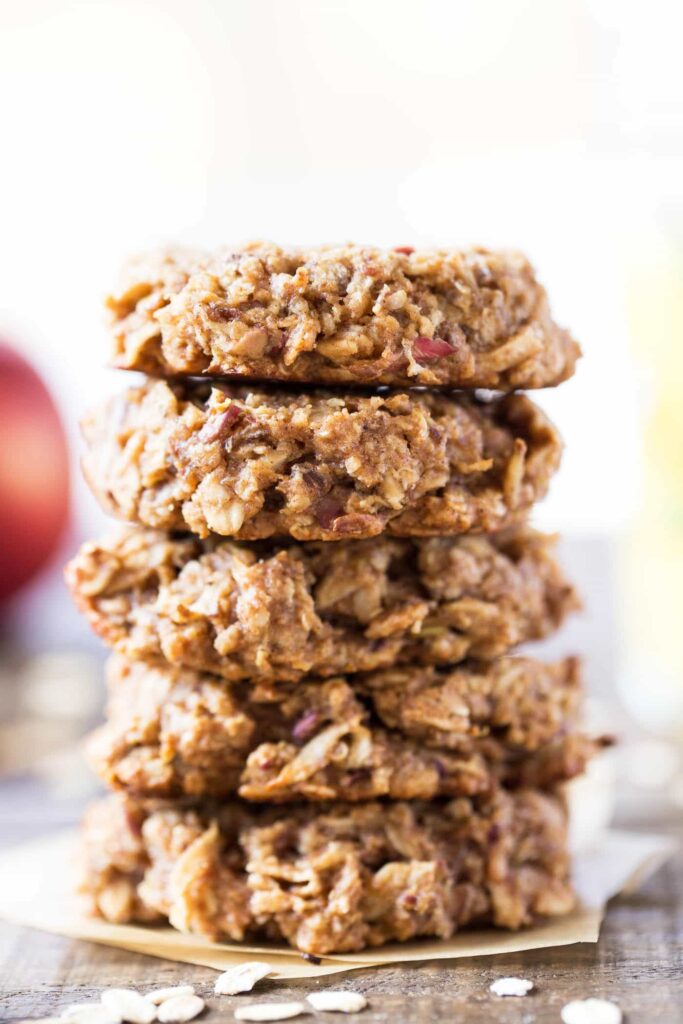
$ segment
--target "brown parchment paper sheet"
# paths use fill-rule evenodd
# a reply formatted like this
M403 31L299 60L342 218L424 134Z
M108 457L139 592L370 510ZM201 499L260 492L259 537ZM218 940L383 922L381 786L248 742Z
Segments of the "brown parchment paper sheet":
M449 940L421 940L358 953L325 957L320 965L310 963L286 946L238 944L217 944L167 928L155 928L132 925L114 925L84 916L74 893L74 856L77 837L75 831L63 832L0 853L0 917L14 923L167 959L224 970L256 955L273 963L275 978L298 978L314 977L376 965L497 954L583 942L597 942L606 902L617 893L632 891L670 856L676 845L669 837L609 830L594 850L578 855L575 865L575 882L581 903L571 915L514 933L487 929L464 931Z

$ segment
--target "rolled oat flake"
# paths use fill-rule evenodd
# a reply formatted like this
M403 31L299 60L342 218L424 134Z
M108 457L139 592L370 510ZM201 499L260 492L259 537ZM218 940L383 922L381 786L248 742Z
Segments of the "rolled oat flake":
M159 1005L167 1000L176 996L181 996L194 995L195 991L194 987L189 985L180 985L171 987L157 989L145 994L144 998L156 1005Z
M193 993L192 995L177 995L161 1003L158 1012L158 1020L164 1024L184 1024L198 1016L203 1010L205 1006L204 1000Z
M113 988L102 991L101 1002L104 1007L120 1020L130 1024L151 1024L156 1018L157 1014L155 1006L146 999L138 992L131 989Z
M73 1024L121 1024L122 1019L120 1015L100 1003L86 1003L70 1005L62 1011L60 1018L62 1022L67 1021Z
M356 1013L364 1009L367 1005L367 999L360 993L349 991L332 991L328 990L309 994L307 998L308 1002L317 1010L331 1012Z
M214 988L215 993L221 995L233 995L251 991L256 983L272 973L273 968L267 962L251 961L237 966L222 973L216 980Z
M530 980L513 977L505 977L495 980L490 986L490 991L496 995L502 997L519 997L526 996L533 989L534 985Z
M252 1004L236 1009L234 1016L237 1021L278 1021L292 1018L308 1012L306 1006L300 1002L290 1002L286 1003L272 1003Z
M622 1024L623 1016L619 1007L611 1001L595 998L587 998L589 999L572 1001L564 1006L561 1011L561 1019L564 1024Z

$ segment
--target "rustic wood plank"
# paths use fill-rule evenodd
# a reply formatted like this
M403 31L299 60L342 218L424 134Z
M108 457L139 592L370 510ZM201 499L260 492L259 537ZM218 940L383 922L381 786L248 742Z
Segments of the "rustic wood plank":
M678 854L633 896L616 899L610 906L599 945L590 944L438 963L378 968L329 977L317 982L263 983L259 990L265 998L298 997L314 988L353 988L364 992L370 998L371 1007L360 1016L343 1018L373 1024L435 1024L449 1022L517 1024L558 1024L560 1007L571 999L595 995L615 999L627 1015L628 1024L676 1024L683 1021L683 851ZM102 988L117 985L145 988L190 982L209 1000L214 1011L207 1020L232 1021L231 1007L240 1000L212 997L213 970L174 963L4 924L0 926L0 1020L8 1022L45 1017L71 1002L97 997ZM536 993L522 1000L502 1000L489 995L488 985L494 978L510 974L528 977L536 982ZM318 1015L322 1021L340 1021L338 1014Z

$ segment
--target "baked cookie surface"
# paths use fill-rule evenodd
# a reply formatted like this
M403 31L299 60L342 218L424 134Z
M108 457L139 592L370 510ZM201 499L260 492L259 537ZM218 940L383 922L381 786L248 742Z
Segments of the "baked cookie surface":
M568 332L558 327L550 316L546 294L525 257L515 252L492 252L484 249L415 251L406 246L388 250L352 245L329 248L287 250L268 243L255 243L234 251L224 250L214 254L179 250L158 253L130 262L119 288L108 300L115 366L160 375L216 375L319 384L478 387L509 391L555 385L571 375L580 350Z
M352 677L273 685L230 682L191 670L133 662L114 656L109 665L108 721L89 738L90 759L97 773L110 786L144 796L240 797L249 801L270 802L389 799L420 799L491 792L499 784L548 788L581 772L597 745L578 731L576 719L581 692L578 664L572 659L550 665L521 658L505 658L492 663L466 663L462 668L443 671L410 667Z
M125 528L102 542L87 542L66 569L66 577L79 608L106 643L129 658L160 659L233 679L286 680L366 671L400 662L431 664L459 662L467 657L490 659L505 653L516 644L550 635L577 606L577 597L554 557L555 539L521 525L497 534L415 539L383 537L343 544L271 542L245 543L213 537L205 539L142 528Z
M242 804L138 802L118 794L91 806L83 826L82 889L93 912L113 922L169 922L176 928L215 940L239 941L253 937L285 942L301 951L318 955L354 951L422 936L450 937L458 929L477 923L517 930L540 917L563 915L575 904L569 877L565 807L561 798L527 789L513 793L497 792L485 801L457 800L429 804L410 802L292 806L284 816L281 808L249 808Z
M499 529L520 518L534 501L542 497L560 460L561 440L548 418L523 395L515 395L486 401L477 397L416 391L365 395L319 391L300 393L149 381L101 405L82 421L87 450L82 463L85 476L104 509L123 519L158 528L189 531L203 538L211 532L248 541L286 534L298 540L362 539L387 531L397 536L429 536Z

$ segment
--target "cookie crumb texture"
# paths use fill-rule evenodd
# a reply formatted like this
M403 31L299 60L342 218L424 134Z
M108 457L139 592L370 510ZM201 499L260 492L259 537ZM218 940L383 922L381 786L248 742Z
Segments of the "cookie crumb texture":
M552 634L579 601L554 557L555 538L521 525L493 535L406 539L383 537L343 544L262 542L248 544L211 537L206 540L143 528L123 528L103 542L87 542L66 569L66 577L79 609L109 646L131 658L158 659L235 679L296 681L307 674L322 677L370 670L399 663L456 663L467 657L492 659L520 643Z
M491 792L498 785L549 788L582 772L596 745L577 731L576 717L581 694L579 667L574 658L549 665L524 658L505 658L492 663L469 663L457 670L405 668L346 678L260 686L226 681L190 670L133 662L114 656L108 667L109 696L108 721L91 736L89 750L92 765L107 785L148 797L233 796L256 802L392 799L426 799Z
M485 249L414 251L407 247L386 251L364 246L286 250L268 243L253 243L236 251L224 250L214 254L179 250L158 253L130 262L120 288L108 299L115 365L156 375L239 375L264 380L353 385L480 387L507 391L555 385L572 375L580 350L573 338L551 320L546 295L524 255L513 252L492 252Z
M219 941L239 941L253 937L286 942L300 951L318 955L347 952L428 935L446 938L469 924L488 924L516 930L539 917L567 914L574 902L569 879L565 811L561 798L525 790L513 793L499 792L481 804L464 798L437 804L406 803L291 807L285 816L276 808L249 809L243 805L202 803L185 806L138 802L117 794L90 807L83 828L83 889L92 911L113 922L170 922L175 928Z
M559 462L562 442L543 413L522 394L486 401L472 396L416 392L342 396L327 392L300 393L147 381L94 410L82 423L87 449L82 465L88 482L104 509L123 519L151 527L189 531L203 538L213 533L250 541L285 534L300 540L344 540L376 536L384 531L400 536L431 536L500 529L517 519L544 493Z

